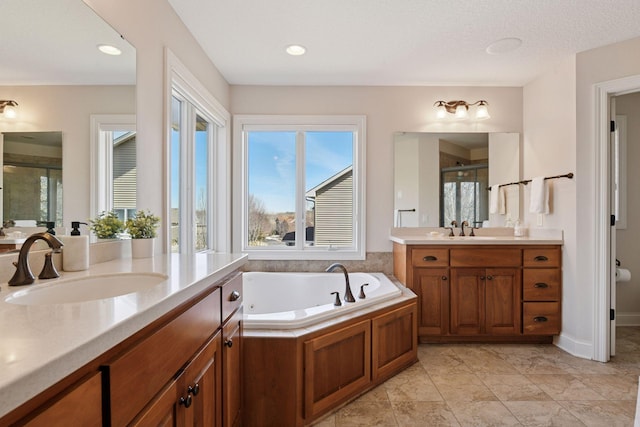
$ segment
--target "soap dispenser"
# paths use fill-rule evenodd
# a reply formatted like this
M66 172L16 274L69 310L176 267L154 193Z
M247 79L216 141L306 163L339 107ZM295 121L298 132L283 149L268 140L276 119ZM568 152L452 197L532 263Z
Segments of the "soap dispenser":
M87 224L77 221L71 222L72 231L70 232L70 236L61 236L64 245L62 250L63 254L63 271L80 271L88 269L89 265L89 238L85 235L81 235L80 230L80 224Z

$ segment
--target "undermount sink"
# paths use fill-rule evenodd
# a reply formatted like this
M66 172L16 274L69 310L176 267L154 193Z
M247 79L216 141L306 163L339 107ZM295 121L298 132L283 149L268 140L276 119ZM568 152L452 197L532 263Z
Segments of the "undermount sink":
M136 292L150 288L168 279L167 275L156 273L119 273L117 274L108 274L68 279L61 279L40 284L16 291L5 298L7 303L22 305L40 305L74 303L115 297Z
M495 236L454 236L452 237L448 237L452 240L494 240L498 238Z

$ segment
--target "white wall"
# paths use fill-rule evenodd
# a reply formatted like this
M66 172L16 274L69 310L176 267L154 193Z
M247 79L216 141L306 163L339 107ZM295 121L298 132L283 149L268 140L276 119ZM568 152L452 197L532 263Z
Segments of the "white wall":
M538 176L553 176L572 172L577 174L573 180L564 178L547 181L550 194L550 215L530 214L529 209L530 188L524 185L522 189L524 211L521 216L530 228L555 228L564 230L562 333L558 344L569 352L586 357L591 357L591 324L586 322L590 315L592 294L576 277L577 262L576 207L576 186L578 181L590 179L581 173L576 173L576 97L575 90L576 62L573 56L566 59L547 72L525 86L523 94L524 101L522 170L523 178L528 179Z
M640 325L640 251L638 251L638 243L640 239L640 194L637 190L637 184L640 180L640 125L640 92L615 97L616 99L616 113L627 117L627 163L626 176L628 185L626 193L627 203L627 225L625 229L617 229L616 234L616 256L621 262L623 267L631 270L632 278L630 282L621 282L616 285L616 297L617 325Z
M522 89L509 87L334 87L232 86L230 102L232 114L365 114L367 118L367 177L367 252L390 252L392 247L387 235L393 224L394 195L393 178L394 133L399 131L412 132L522 132ZM436 100L464 99L471 102L485 98L489 103L491 118L481 122L448 120L443 122L436 118L433 105Z
M137 80L136 90L137 116L137 155L139 160L138 167L138 207L151 210L160 216L165 212L164 163L165 141L164 94L164 51L167 46L227 110L229 106L229 86L166 0L83 0L130 42L136 48Z
M69 228L71 221L79 220L84 222L92 216L89 211L90 189L89 175L90 165L89 157L90 143L90 114L135 114L135 88L131 86L12 86L2 88L3 98L19 100L19 117L15 120L0 120L0 132L62 131L63 149L63 224Z

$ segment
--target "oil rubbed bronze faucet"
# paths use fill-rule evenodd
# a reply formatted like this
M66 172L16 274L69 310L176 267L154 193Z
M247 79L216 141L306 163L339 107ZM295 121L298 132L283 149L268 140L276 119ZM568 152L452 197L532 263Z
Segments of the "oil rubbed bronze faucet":
M334 263L327 268L325 272L332 272L337 269L339 269L343 272L345 279L346 285L344 301L348 302L354 302L356 301L351 291L347 269L342 264L338 263Z
M18 257L18 261L13 263L16 267L16 271L13 276L7 283L11 286L17 286L31 284L36 280L30 268L29 261L29 251L34 242L38 240L44 240L54 252L58 252L63 245L54 235L44 232L40 233L35 233L29 236L22 245ZM51 253L45 254L45 263L43 268L38 277L42 279L46 279L59 277L51 258Z

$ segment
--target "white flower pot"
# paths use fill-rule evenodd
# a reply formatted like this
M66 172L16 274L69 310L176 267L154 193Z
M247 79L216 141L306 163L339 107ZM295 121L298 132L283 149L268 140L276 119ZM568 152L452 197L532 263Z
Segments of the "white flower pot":
M155 238L149 238L147 239L131 239L132 258L146 258L153 257L154 255Z

